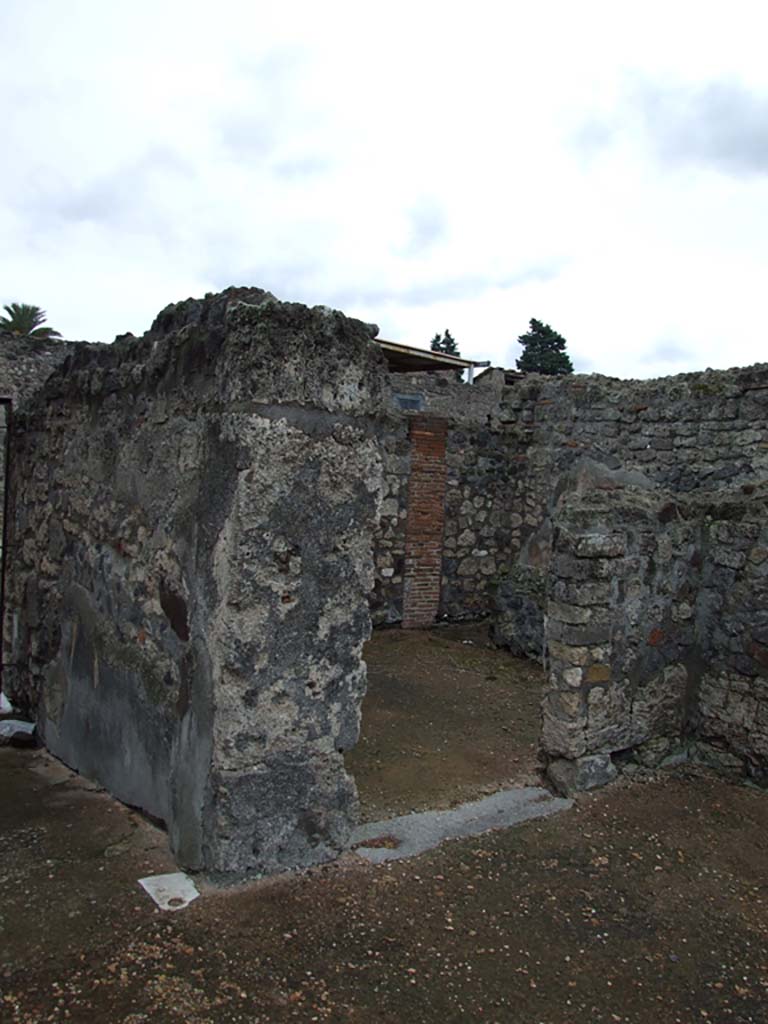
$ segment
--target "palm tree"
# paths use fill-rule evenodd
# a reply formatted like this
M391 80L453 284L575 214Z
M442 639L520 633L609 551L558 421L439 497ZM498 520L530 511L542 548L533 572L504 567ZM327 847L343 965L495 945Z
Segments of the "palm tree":
M8 316L0 317L0 332L6 332L19 336L37 339L61 338L60 333L49 327L41 325L45 322L47 313L39 307L26 304L12 303L3 307Z

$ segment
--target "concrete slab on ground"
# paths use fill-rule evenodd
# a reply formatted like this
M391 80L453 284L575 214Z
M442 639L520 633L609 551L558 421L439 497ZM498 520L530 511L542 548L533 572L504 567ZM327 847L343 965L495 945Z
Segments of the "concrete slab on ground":
M448 810L416 813L362 825L353 834L352 845L356 853L375 864L415 856L435 847L447 840L470 837L496 829L508 828L534 818L545 817L570 808L574 801L555 797L545 789L538 787L523 787L504 791Z

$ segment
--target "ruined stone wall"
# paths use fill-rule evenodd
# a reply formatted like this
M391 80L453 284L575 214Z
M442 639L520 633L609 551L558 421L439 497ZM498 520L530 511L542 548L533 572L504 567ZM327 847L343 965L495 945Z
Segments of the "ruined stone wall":
M702 511L702 548L710 554L702 565L696 609L696 621L703 653L693 732L697 740L692 756L728 771L744 771L763 785L768 784L768 487L747 485L745 491L706 505Z
M765 658L761 636L764 586L757 495L768 476L768 366L758 366L729 371L712 371L647 382L622 382L603 378L527 379L503 391L501 420L516 424L509 432L514 456L527 462L513 505L523 517L519 553L513 570L496 590L496 640L518 651L541 651L548 657L549 681L544 706L543 747L560 788L580 789L607 780L626 758L654 764L666 757L694 756L762 778L765 774Z
M2 549L7 463L7 434L14 410L26 404L41 387L49 375L64 362L68 354L77 347L77 343L54 340L20 338L14 335L0 332L0 399L7 400L0 403L0 572L4 571L4 553Z
M0 397L11 399L14 409L19 407L29 400L42 385L49 375L63 363L66 358L80 343L68 342L60 340L52 340L22 338L6 333L0 333Z
M526 463L526 472L520 477L517 498L523 519L521 545L547 520L558 478L582 456L611 468L639 472L656 485L677 494L751 481L768 473L768 365L726 371L708 371L646 381L624 381L597 376L550 378L531 375L502 393L500 418L508 424L511 445Z
M239 874L313 863L335 855L344 846L357 801L353 782L344 771L343 752L356 742L365 675L360 649L369 632L367 597L372 580L372 534L380 495L381 465L372 420L379 410L384 369L363 325L327 311L280 303L258 290L232 290L201 302L168 307L144 339L126 338L105 349L77 351L17 423L11 497L12 551L5 644L6 684L14 700L35 713L44 741L55 754L123 799L166 821L176 858L187 867Z
M383 496L379 526L374 541L374 555L375 565L374 584L370 597L371 617L375 625L401 622L403 617L408 481L410 476L411 454L408 421L405 417L389 417L380 433L380 447L383 464Z
M546 604L545 643L548 677L544 696L542 746L550 760L549 775L565 792L604 783L617 774L612 756L631 749L642 759L645 752L659 761L678 750L691 711L693 675L700 656L694 616L700 553L695 522L680 515L664 522L663 504L652 489L616 485L602 468L593 466L581 473L578 488L564 494L556 516Z
M527 567L535 574L545 571L549 560L553 510L562 482L574 466L584 460L631 475L625 478L682 495L765 478L768 467L768 366L758 366L730 371L709 371L652 381L622 381L600 377L543 378L532 375L502 391L499 419L506 424L509 456L521 466L511 500L508 526L514 534L510 547L518 550L514 569L522 579ZM516 597L516 589L503 583L495 609L502 620ZM501 632L514 633L514 624L505 623Z
M521 466L510 453L510 440L500 416L500 397L504 384L504 371L492 371L472 385L457 381L453 373L389 374L389 417L381 438L385 462L385 488L381 529L376 541L376 579L371 611L375 624L402 621L411 449L408 424L414 417L427 416L447 422L445 446L446 479L444 506L434 514L444 516L439 615L452 619L484 617L489 611L491 591L499 575L505 573L513 562L519 538L516 528L523 520L509 507Z
M488 615L498 587L517 566L540 572L548 565L552 507L558 479L584 457L608 467L640 472L651 483L678 494L759 478L768 465L768 366L728 371L709 371L650 381L622 381L595 375L558 378L531 375L512 383L500 369L484 373L473 386L456 381L452 374L390 374L390 418L382 439L386 454L386 490L382 528L376 548L377 575L372 611L376 623L401 621L410 452L407 421L416 414L444 417L449 425L446 442L447 482L439 615L454 619Z
M622 486L609 471L594 466L582 468L577 487L563 494L556 513L545 628L548 680L544 701L543 749L550 759L549 776L566 792L600 784L615 776L617 767L630 760L654 766L667 760L691 757L765 782L768 778L768 610L767 486L746 485L734 490L677 497L651 487Z

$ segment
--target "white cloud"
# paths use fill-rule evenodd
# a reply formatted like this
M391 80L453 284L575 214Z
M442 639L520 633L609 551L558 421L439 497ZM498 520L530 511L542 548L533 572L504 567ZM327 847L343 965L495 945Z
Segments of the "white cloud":
M65 336L106 340L128 329L140 333L167 302L234 284L258 284L287 299L335 305L380 325L384 336L425 346L437 330L451 329L465 355L512 365L531 316L548 322L566 337L576 366L631 377L765 359L764 283L768 253L768 178L754 172L764 153L763 111L768 103L768 66L764 60L761 4L733 2L725 19L721 4L649 2L635 9L609 2L478 3L454 8L444 4L282 3L159 1L5 0L0 17L6 47L0 74L6 159L0 165L0 300L40 303Z

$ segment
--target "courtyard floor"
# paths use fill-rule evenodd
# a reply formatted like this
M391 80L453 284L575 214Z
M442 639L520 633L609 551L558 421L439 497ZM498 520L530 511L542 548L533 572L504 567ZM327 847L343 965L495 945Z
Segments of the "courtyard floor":
M174 870L162 832L40 751L0 750L0 1020L20 1024L71 1022L87 1024L279 1024L285 1020L394 1024L405 1022L512 1022L524 1024L763 1024L768 1018L768 793L724 782L691 767L667 774L647 774L580 798L572 809L548 819L449 843L413 859L374 867L352 853L325 867L221 891L200 883L202 897L178 913L160 913L136 883L141 876Z
M489 644L486 625L450 625L426 631L376 630L363 652L368 666L368 692L363 704L361 734L357 746L346 757L347 768L355 777L360 795L362 820L375 820L404 813L452 806L515 785L534 784L539 781L537 756L543 671L535 662L514 658Z

